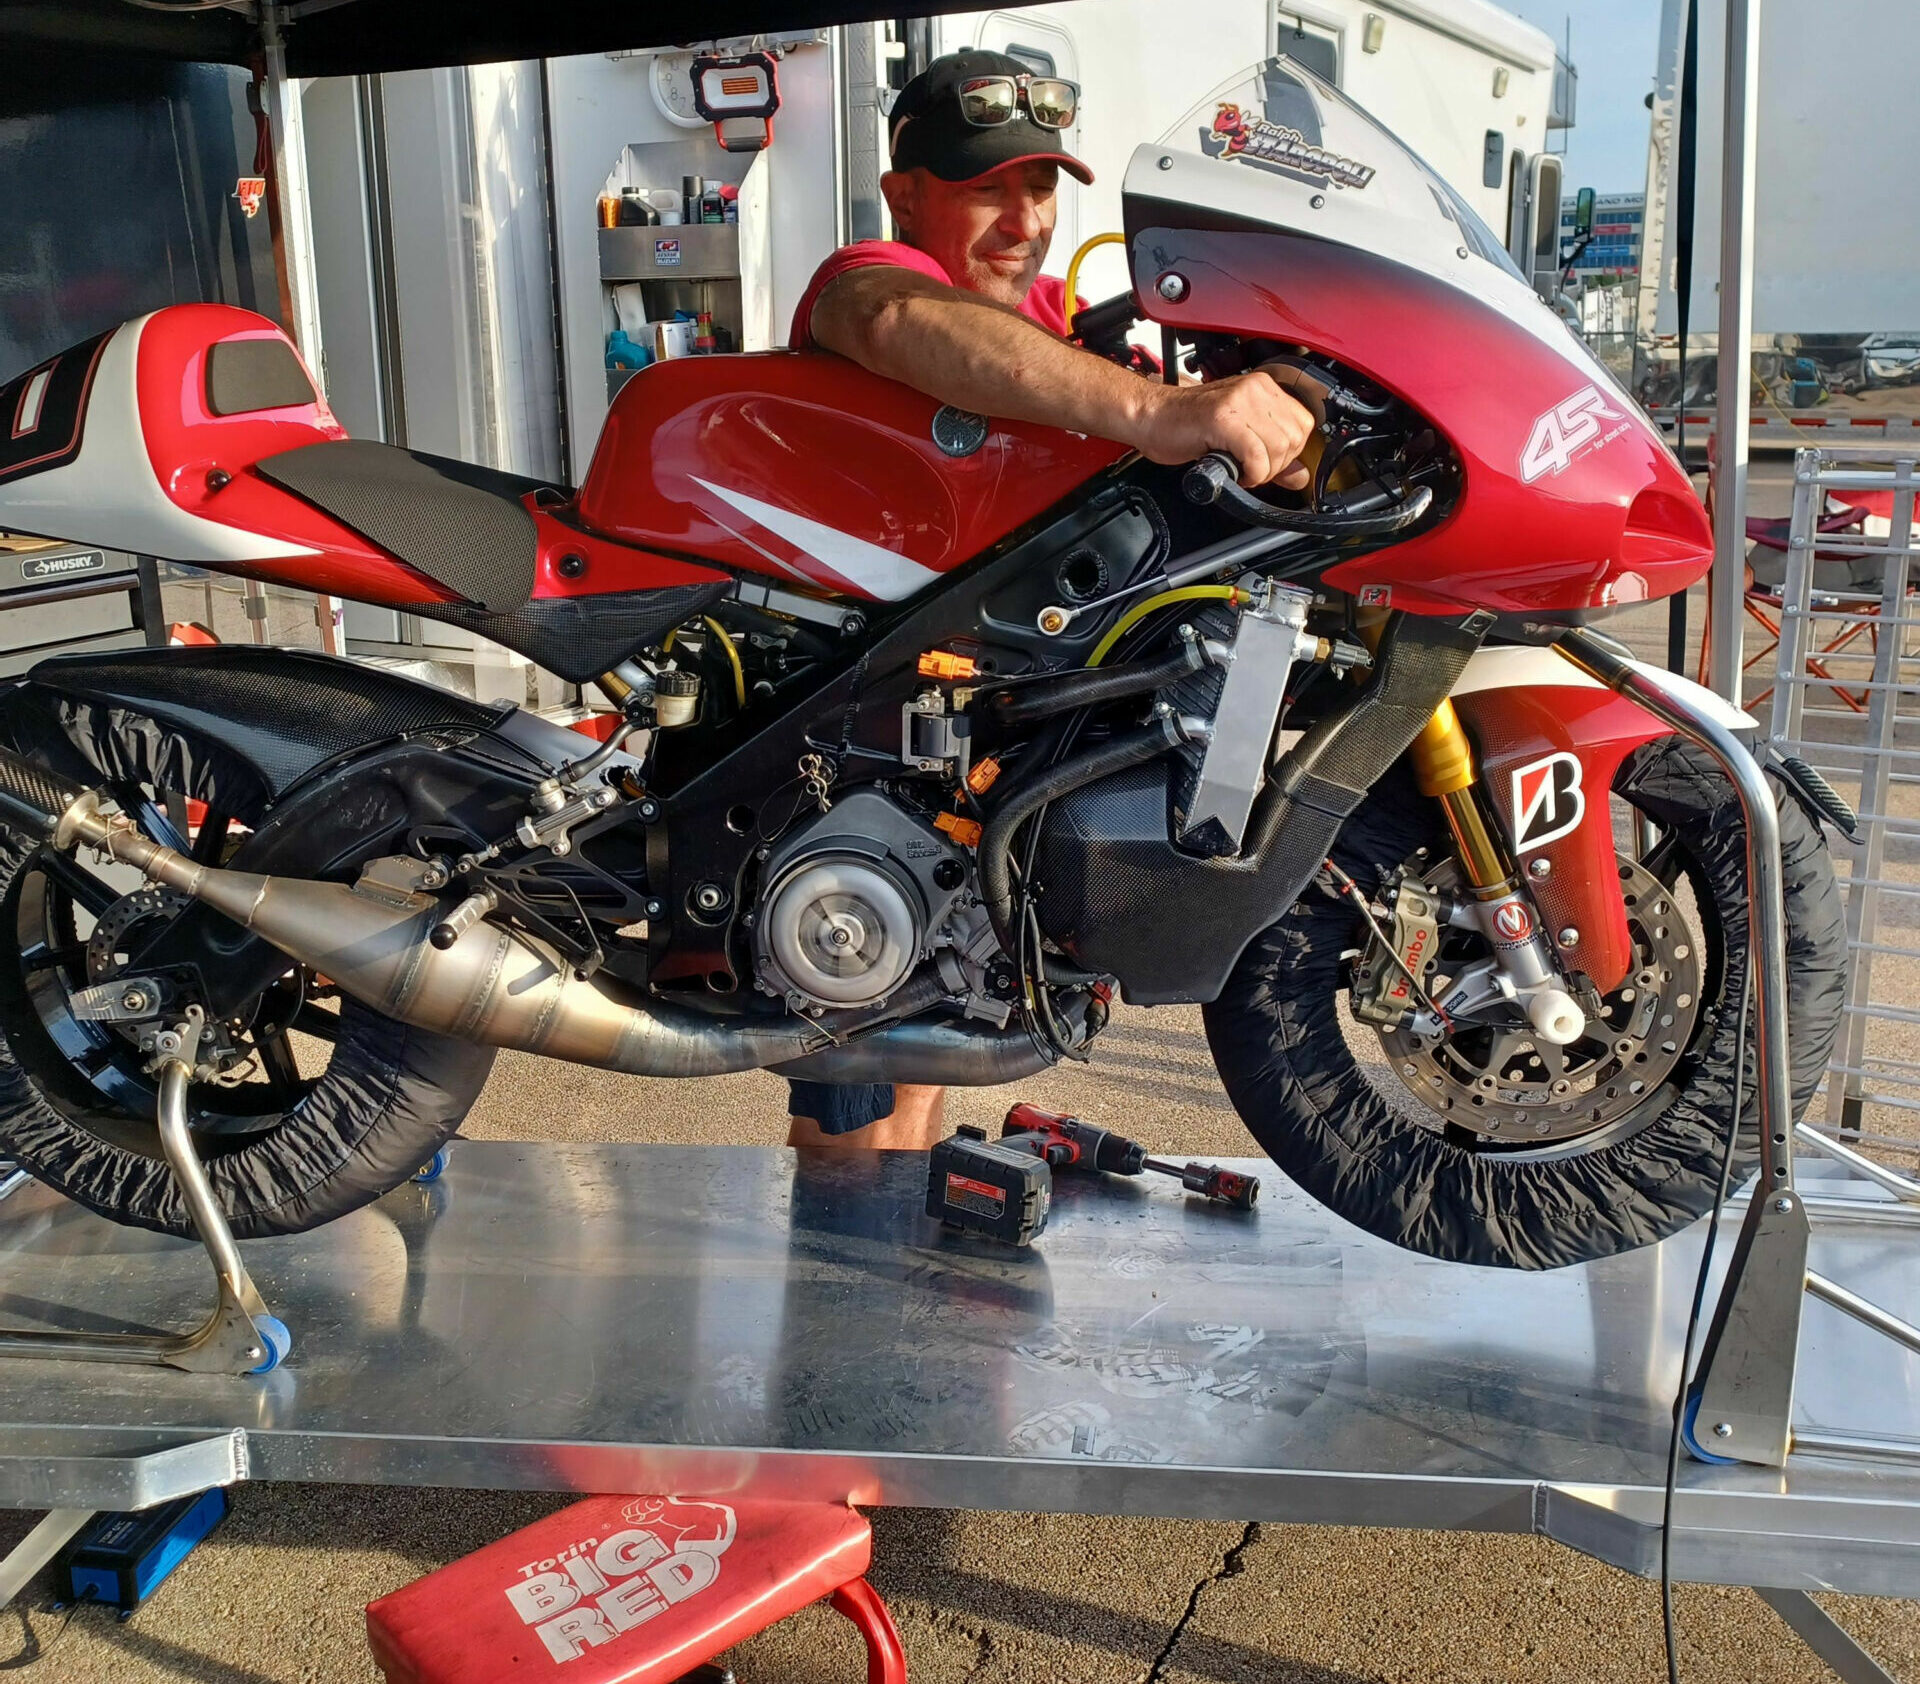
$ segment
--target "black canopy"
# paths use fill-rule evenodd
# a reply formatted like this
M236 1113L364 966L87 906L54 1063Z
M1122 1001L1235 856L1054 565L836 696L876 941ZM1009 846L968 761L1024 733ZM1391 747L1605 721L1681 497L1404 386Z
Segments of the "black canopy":
M349 74L648 47L962 9L958 0L686 0L674 5L655 0L293 0L285 33L289 71L302 76ZM258 47L250 17L227 9L190 10L118 0L0 0L0 65L17 50L246 64Z

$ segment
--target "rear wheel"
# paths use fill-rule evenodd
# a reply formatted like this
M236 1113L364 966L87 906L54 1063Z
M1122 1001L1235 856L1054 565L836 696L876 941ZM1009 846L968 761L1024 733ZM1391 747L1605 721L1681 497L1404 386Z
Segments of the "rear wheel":
M1615 784L1617 797L1664 828L1663 850L1644 865L1621 862L1635 946L1634 968L1579 1044L1558 1050L1514 1030L1467 1030L1430 1049L1355 1021L1348 1007L1351 968L1371 940L1354 906L1329 883L1317 883L1248 949L1219 999L1205 1009L1209 1041L1227 1093L1262 1146L1288 1176L1348 1220L1399 1245L1452 1261L1533 1269L1582 1262L1660 1240L1710 1208L1724 1150L1747 960L1744 824L1734 790L1702 750L1669 738L1636 752ZM1780 818L1786 887L1790 1045L1797 1115L1812 1096L1837 1034L1844 986L1844 927L1838 888L1819 830L1792 798L1781 799ZM1432 859L1440 876L1450 847L1436 809L1396 773L1343 829L1332 858L1367 893L1412 859ZM1753 1168L1758 1150L1750 1059L1737 1175ZM1474 955L1443 952L1443 967Z
M456 1130L479 1093L492 1064L493 1051L392 1021L291 965L259 994L212 1025L204 1047L225 1066L219 1078L192 1088L190 1123L213 1188L239 1238L301 1232L362 1205L412 1176ZM0 1150L56 1190L119 1222L174 1234L193 1233L185 1204L161 1151L156 1123L157 1089L128 1030L75 1016L74 993L122 973L136 950L186 908L185 898L140 883L122 868L100 868L0 828ZM148 784L116 787L116 797L151 833L165 830L166 791ZM195 848L202 858L218 859L228 824L214 799ZM139 751L132 725L122 746L130 757Z

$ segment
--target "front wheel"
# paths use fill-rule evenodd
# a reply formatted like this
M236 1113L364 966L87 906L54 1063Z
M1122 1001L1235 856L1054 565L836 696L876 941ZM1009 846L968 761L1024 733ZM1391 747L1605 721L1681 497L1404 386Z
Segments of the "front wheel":
M1456 1037L1441 1056L1409 1061L1404 1045L1353 1020L1347 1005L1352 965L1370 941L1353 903L1320 881L1248 948L1218 1000L1204 1009L1210 1046L1229 1098L1277 1167L1323 1203L1365 1230L1425 1255L1466 1263L1536 1269L1579 1263L1659 1241L1711 1208L1724 1154L1747 965L1745 830L1736 793L1708 755L1676 738L1639 749L1616 780L1615 796L1665 830L1661 853L1649 861L1672 902L1636 921L1637 976L1669 991L1674 1038L1634 1041L1623 1026L1643 1020L1644 1000L1609 998L1622 1032L1572 1065L1522 1036ZM1779 800L1787 927L1790 1053L1796 1117L1813 1096L1838 1031L1844 992L1845 936L1840 894L1820 832L1794 798ZM1396 772L1343 828L1332 859L1369 894L1412 858L1443 860L1450 847L1438 811ZM1736 1178L1758 1162L1753 1061L1749 1058ZM1646 873L1623 863L1623 876L1644 887ZM1474 1110L1477 1092L1492 1101L1491 1115Z

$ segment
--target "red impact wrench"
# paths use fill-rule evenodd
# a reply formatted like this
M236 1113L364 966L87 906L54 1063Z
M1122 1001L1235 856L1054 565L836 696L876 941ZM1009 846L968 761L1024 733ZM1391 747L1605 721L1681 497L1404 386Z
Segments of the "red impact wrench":
M1178 1179L1186 1190L1240 1209L1252 1209L1260 1192L1258 1178L1218 1166L1192 1162L1182 1166L1148 1156L1142 1144L1068 1115L1051 1113L1022 1102L1012 1107L1002 1125L1002 1140L1032 1152L1054 1169L1081 1168L1133 1177L1149 1170Z

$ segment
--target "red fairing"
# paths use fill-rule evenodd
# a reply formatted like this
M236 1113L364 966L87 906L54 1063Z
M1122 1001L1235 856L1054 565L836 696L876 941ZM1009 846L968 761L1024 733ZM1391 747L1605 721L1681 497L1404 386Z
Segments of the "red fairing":
M215 343L233 340L287 340L279 328L258 314L222 305L182 305L160 310L142 328L135 382L140 426L155 476L169 500L186 513L280 544L303 546L315 553L237 563L231 569L307 590L393 606L452 601L454 597L306 502L250 471L258 460L315 443L348 437L322 398L301 405L216 416L208 408L207 359Z
M905 599L1023 525L1125 454L1121 445L1047 428L967 416L829 353L781 352L671 360L643 370L625 385L613 404L577 502L583 526L622 542L708 557L734 568L869 601Z
M1134 237L1136 290L1157 319L1182 330L1228 332L1306 346L1357 369L1413 406L1449 438L1464 468L1464 485L1452 514L1433 531L1338 565L1325 575L1327 584L1355 593L1368 586L1390 588L1392 608L1451 614L1466 606L1522 615L1606 608L1671 595L1703 577L1712 562L1711 528L1689 481L1648 422L1570 341L1564 353L1469 294L1409 267L1351 247L1286 233L1146 228ZM1155 283L1171 270L1190 286L1182 303L1166 302Z
M1669 731L1635 704L1598 687L1518 686L1458 694L1454 703L1476 748L1481 778L1547 929L1579 931L1578 941L1559 951L1569 970L1584 971L1604 994L1624 982L1632 961L1632 943L1619 879L1609 797L1619 767L1633 750ZM1549 861L1550 873L1542 879L1528 869L1537 858ZM1546 839L1530 847L1529 833Z
M535 520L538 550L532 600L603 595L723 581L729 576L719 571L653 553L581 530L562 516L571 516L571 506L548 507L531 495L523 501Z
M266 318L226 306L194 305L168 308L147 319L141 334L136 382L140 427L156 477L167 497L183 511L274 543L304 546L314 553L289 557L266 556L233 565L233 569L316 592L398 607L458 601L457 596L303 500L252 471L254 463L282 452L347 437L323 399L291 406L215 416L208 406L207 360L215 343L246 340L290 341ZM585 533L563 521L561 514L530 497L524 500L536 525L538 543L533 598L602 594L717 581L725 575ZM568 570L561 565L570 556L585 564Z

